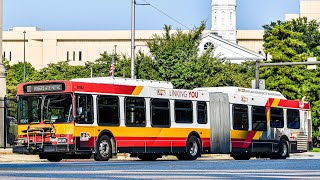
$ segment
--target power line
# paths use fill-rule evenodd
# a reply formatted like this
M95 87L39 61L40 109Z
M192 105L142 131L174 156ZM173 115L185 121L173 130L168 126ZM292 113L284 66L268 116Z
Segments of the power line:
M188 27L172 17L155 6L145 0L143 0L144 2L148 4L153 8L169 18L182 26L188 29L189 30L190 30L192 29Z

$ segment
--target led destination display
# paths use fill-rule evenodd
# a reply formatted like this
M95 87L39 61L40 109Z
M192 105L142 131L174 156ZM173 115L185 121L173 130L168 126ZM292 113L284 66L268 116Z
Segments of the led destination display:
M25 85L24 88L24 92L27 93L45 92L54 92L61 91L65 90L64 84L62 83L56 83L52 84L39 84Z

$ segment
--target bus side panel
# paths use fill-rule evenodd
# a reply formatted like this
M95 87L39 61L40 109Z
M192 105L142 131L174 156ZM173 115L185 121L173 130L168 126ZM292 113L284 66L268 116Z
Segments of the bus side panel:
M214 153L230 153L230 126L231 128L230 121L230 114L229 99L227 94L221 93L211 93L209 94L210 112L210 130L211 152Z

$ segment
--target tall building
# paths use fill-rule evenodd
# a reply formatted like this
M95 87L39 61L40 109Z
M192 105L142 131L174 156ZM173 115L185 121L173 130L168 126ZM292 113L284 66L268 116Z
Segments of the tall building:
M289 20L294 19L300 17L307 17L309 21L310 20L314 20L313 19L318 21L319 23L320 21L320 0L300 0L300 13L298 14L286 14L286 20Z
M221 37L226 40L236 43L236 0L212 0L212 31L215 32Z

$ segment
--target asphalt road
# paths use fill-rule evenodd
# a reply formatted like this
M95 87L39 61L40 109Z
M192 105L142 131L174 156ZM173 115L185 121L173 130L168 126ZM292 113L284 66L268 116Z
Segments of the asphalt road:
M167 160L162 160L150 162L146 162L137 160L132 160L128 161L124 160L119 161L97 162L86 160L82 161L53 163L47 162L40 162L4 163L0 163L0 179L103 179L190 179L217 179L221 178L226 179L234 178L241 179L268 179L272 178L291 179L320 179L320 159L295 159L279 160L257 159L246 161L224 160L205 160L189 161Z

